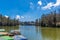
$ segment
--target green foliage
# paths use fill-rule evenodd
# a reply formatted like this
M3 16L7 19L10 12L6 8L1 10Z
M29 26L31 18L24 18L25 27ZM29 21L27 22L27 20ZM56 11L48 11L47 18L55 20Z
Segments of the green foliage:
M47 14L44 14L42 15L40 20L38 19L36 20L36 23L37 25L39 24L40 26L52 26L52 27L60 26L60 11L59 12L53 11ZM38 24L37 23L38 23ZM40 23L40 24L39 23Z
M15 19L10 19L10 17L6 18L4 15L3 17L0 13L0 26L12 26L19 25L19 21Z

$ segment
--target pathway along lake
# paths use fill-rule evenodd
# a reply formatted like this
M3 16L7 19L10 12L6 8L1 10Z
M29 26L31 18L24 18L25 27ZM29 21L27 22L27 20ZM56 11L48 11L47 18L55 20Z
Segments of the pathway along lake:
M0 27L1 28L5 28L7 32L8 31L9 31L13 29L19 29L22 35L23 35L29 39L27 40L60 40L60 28L56 28L44 27L43 28L39 26L21 26L17 27L19 26L14 27L16 26L10 27L4 26L6 27ZM7 31L7 29L8 29L8 30Z

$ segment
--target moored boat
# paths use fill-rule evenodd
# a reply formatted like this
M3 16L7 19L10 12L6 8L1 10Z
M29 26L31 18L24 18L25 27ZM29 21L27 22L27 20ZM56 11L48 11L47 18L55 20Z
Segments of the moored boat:
M5 32L5 29L0 29L0 40L27 40L27 38L22 35L21 36L20 30L12 30L9 32Z
M16 35L12 38L14 38L14 40L27 40L27 38L22 35Z
M0 29L0 40L14 40L13 37L9 36L9 34L12 35L10 33L6 32L5 33L5 29Z
M22 35L21 36L20 30L13 30L12 29L11 34L15 35L13 36L14 40L27 40L27 38Z
M7 35L9 33L4 31L6 30L4 29L0 29L0 37L3 36Z

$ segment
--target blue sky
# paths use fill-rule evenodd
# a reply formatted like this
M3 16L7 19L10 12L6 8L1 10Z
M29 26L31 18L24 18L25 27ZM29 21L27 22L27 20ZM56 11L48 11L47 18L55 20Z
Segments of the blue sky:
M45 13L45 14L50 12L51 11L55 10L56 8L56 10L59 9L60 5L60 0L0 0L0 14L4 15L4 16L8 17L8 16L13 19L13 18L20 19L20 21L34 21L36 19L40 18L43 13Z

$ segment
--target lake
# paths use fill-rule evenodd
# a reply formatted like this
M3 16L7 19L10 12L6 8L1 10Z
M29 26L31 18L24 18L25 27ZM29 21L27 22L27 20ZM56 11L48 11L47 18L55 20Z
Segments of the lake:
M60 40L60 28L54 28L46 27L34 26L15 26L17 27L14 26L12 27L0 27L1 28L5 28L7 32L7 29L9 31L15 29L19 29L22 35L28 38L28 40Z
M60 40L60 28L54 28L46 27L34 26L20 26L20 30L22 35L26 36L28 39L29 40Z

